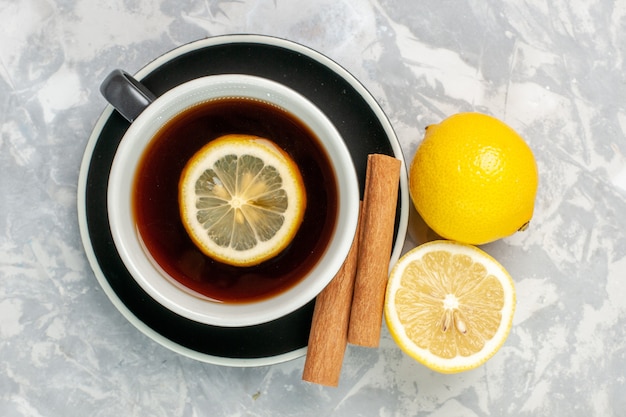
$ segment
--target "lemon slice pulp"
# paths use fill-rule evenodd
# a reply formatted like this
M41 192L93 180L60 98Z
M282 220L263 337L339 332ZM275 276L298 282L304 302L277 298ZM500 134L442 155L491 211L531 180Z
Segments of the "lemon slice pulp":
M189 160L182 173L179 183L179 205L182 222L191 239L204 254L218 261L237 266L253 266L276 256L292 241L302 221L306 205L306 194L302 178L297 166L288 154L268 139L249 135L231 134L215 139L203 147Z
M513 281L508 273L497 261L481 250L473 246L449 241L436 241L421 245L405 254L392 269L387 289L385 303L385 317L390 333L401 349L419 362L440 373L454 373L476 368L493 356L505 341L510 331L515 308L515 293Z

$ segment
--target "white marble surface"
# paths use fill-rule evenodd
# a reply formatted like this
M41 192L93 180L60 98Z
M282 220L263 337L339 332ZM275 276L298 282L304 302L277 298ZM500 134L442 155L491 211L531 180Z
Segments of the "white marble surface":
M438 416L626 416L626 138L626 1L530 0L524 2L413 0L190 0L0 0L0 379L0 416L17 416ZM116 66L134 72L161 54L192 40L227 33L255 33L273 35L300 42L338 61L368 88L386 111L408 156L413 153L425 126L462 110L479 110L502 118L526 138L537 156L541 181L531 230L483 247L509 268L518 289L518 306L510 338L496 356L480 369L457 375L437 375L411 360L397 348L384 328L380 349L348 347L339 388L325 388L300 381L304 359L256 368L230 368L201 363L172 352L143 335L119 313L98 285L82 248L77 221L76 197L79 166L90 133L106 103L97 90L104 76ZM412 223L407 248L423 238L423 231Z

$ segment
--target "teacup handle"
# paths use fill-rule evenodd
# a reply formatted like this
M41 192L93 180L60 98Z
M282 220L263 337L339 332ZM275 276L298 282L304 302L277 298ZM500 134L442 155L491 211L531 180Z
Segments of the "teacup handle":
M126 119L132 123L146 107L156 99L156 96L142 84L125 71L116 69L109 74L102 83L100 87L100 92L109 103Z

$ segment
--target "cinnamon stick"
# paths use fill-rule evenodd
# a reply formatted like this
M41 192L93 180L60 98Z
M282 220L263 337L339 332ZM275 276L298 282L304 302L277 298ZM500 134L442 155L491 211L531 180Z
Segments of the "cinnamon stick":
M340 374L347 343L348 324L353 292L357 261L358 240L360 232L359 221L353 242L347 257L338 273L333 279L317 297L315 304L302 379L306 381L329 386L338 386Z
M388 270L392 247L401 164L400 160L386 155L372 154L368 158L362 214L358 253L358 260L348 333L348 343L369 347L377 347L379 343L385 292L388 276Z

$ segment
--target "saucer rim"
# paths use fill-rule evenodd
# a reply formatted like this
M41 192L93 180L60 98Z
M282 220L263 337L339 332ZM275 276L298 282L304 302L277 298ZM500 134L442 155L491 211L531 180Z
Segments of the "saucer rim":
M285 39L262 35L243 34L217 36L194 41L171 50L156 58L137 72L135 78L142 79L169 62L188 53L213 46L242 43L274 46L302 54L324 66L353 87L377 118L386 135L395 157L402 161L402 173L400 183L400 214L390 263L390 267L397 261L402 253L408 226L409 201L406 168L402 151L396 135L387 117L374 98L356 78L334 61L321 53L295 42ZM270 365L298 358L306 353L306 346L292 351L270 356L247 358L218 356L200 352L180 344L159 333L136 316L119 297L103 272L94 250L87 223L87 208L85 203L88 174L94 151L102 133L103 128L114 112L113 107L108 104L95 124L86 146L80 169L78 185L78 214L81 239L89 262L100 285L107 296L122 315L141 332L163 346L182 355L204 362L220 365L244 367Z

